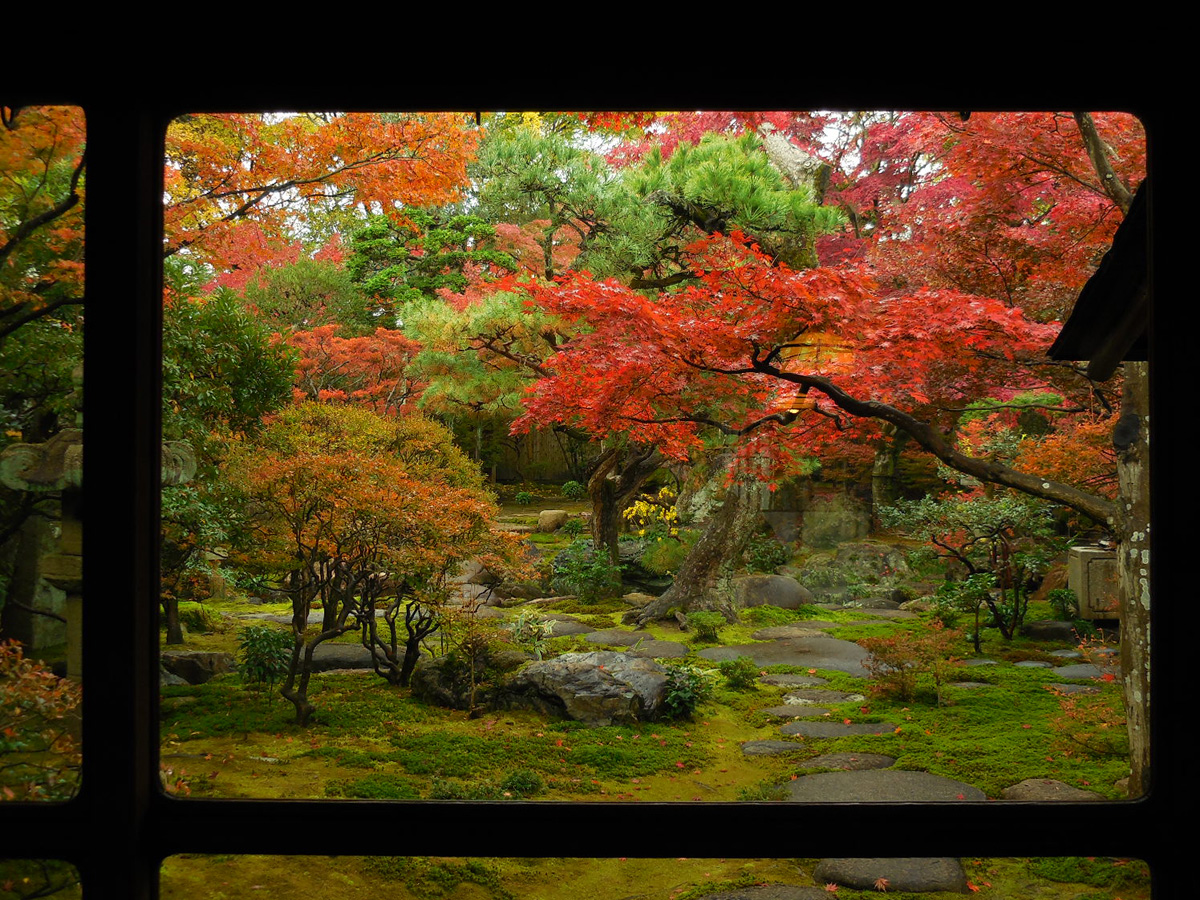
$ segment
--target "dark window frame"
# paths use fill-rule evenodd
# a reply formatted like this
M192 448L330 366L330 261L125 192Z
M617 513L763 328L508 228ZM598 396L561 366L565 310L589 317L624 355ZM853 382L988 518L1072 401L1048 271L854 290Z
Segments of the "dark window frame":
M26 94L0 102L79 104L87 115L87 296L85 422L95 435L85 460L84 595L84 778L80 794L67 804L0 804L3 855L65 858L78 865L88 896L154 898L159 862L175 852L470 855L477 856L819 857L844 855L961 856L1107 855L1140 857L1152 863L1159 897L1185 872L1186 856L1174 853L1174 813L1190 811L1193 789L1178 748L1182 723L1173 703L1185 674L1173 679L1188 624L1165 591L1182 569L1184 534L1168 527L1181 495L1168 493L1165 473L1183 473L1183 416L1169 416L1167 385L1181 383L1187 331L1161 287L1183 271L1160 239L1152 261L1151 283L1161 286L1152 308L1154 472L1154 590L1154 785L1148 798L1119 804L825 805L813 810L796 804L539 804L177 800L163 794L159 783L157 733L157 570L162 134L176 113L206 109L345 108L344 97L355 97L355 108L464 109L463 96L476 108L619 108L632 106L733 108L749 93L762 108L986 108L955 87L939 91L906 84L846 98L779 81L764 91L738 89L678 91L649 105L630 92L594 90L586 97L549 96L533 77L519 85L447 90L419 89L399 102L393 89L314 89L279 85L215 95L211 92L146 94L144 84L98 85L81 78L60 88L22 85ZM988 108L1127 109L1141 116L1150 134L1149 165L1158 185L1176 183L1174 111L1139 103L1142 77L1122 87L1100 86L1091 91L990 92ZM1151 198L1151 238L1161 217Z

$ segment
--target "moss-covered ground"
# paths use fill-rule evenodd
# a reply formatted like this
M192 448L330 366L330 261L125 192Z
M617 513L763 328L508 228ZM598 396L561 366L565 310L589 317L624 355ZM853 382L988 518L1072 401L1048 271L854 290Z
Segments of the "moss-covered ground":
M816 859L506 858L473 859L390 857L187 856L168 857L160 871L163 900L237 900L244 897L305 896L314 884L321 884L321 895L346 900L372 900L382 894L394 900L576 900L583 898L642 898L649 900L692 900L714 892L768 882L812 886ZM975 897L1015 900L1150 900L1149 878L1145 866L1136 860L1105 858L1040 858L1030 859L983 858L962 860ZM886 896L902 900L950 900L963 894L887 891ZM880 892L840 888L830 895L847 900L880 897Z
M309 696L318 710L307 729L294 726L292 705L229 674L203 685L162 688L161 733L164 782L178 794L192 797L429 799L663 802L779 800L788 781L820 770L808 762L821 753L844 751L882 753L896 758L896 768L926 771L975 785L993 799L1007 786L1032 778L1059 780L1115 800L1123 797L1120 781L1126 773L1119 684L1097 680L1093 693L1067 701L1048 687L1057 678L1050 669L1014 665L1051 660L1055 646L1019 638L1006 642L989 629L980 655L997 663L950 671L938 695L930 675L922 673L908 698L881 696L866 675L774 665L765 672L820 676L830 689L863 695L864 699L823 705L832 721L892 723L896 728L882 735L792 740L797 753L774 757L744 756L740 746L747 740L780 739L779 720L765 710L782 704L787 688L760 683L738 690L727 685L714 664L691 653L685 662L707 672L712 691L687 718L597 729L524 711L495 712L471 719L463 712L430 706L368 672L315 674ZM383 879L391 897L529 898L646 896L688 900L704 885L734 885L766 880L802 884L813 860L405 860L249 857L174 857L164 864L164 897L238 897L253 883L267 896L285 896L318 870L332 897L376 896ZM1138 864L1121 861L967 860L980 896L1139 900L1150 895ZM746 644L759 627L817 617L839 624L834 636L851 640L926 633L932 625L923 619L883 620L864 610L812 610L802 613L758 609L719 630L721 644ZM224 614L250 610L236 595L192 611L188 648L236 651L237 622ZM617 627L628 607L618 600L586 604L567 599L544 611L568 612L596 629ZM680 642L694 650L707 646L667 621L647 628L645 637ZM598 647L577 636L550 638L546 655ZM252 606L254 612L288 613L286 604ZM967 660L975 653L964 639L953 654ZM1049 617L1050 610L1033 607L1030 617ZM842 887L838 897L866 896Z

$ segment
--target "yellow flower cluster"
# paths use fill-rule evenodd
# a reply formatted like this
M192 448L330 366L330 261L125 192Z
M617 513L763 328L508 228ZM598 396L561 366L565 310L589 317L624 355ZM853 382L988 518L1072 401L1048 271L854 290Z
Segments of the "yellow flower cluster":
M623 511L622 515L629 529L636 529L639 536L645 536L648 531L659 531L658 541L664 536L678 538L678 512L674 504L678 494L671 489L665 486L655 495L643 494L629 507Z

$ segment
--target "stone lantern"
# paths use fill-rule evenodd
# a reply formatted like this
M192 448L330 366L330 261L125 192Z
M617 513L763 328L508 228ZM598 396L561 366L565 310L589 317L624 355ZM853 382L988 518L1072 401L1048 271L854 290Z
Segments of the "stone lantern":
M83 474L82 363L73 372L75 389L71 398L77 411L75 427L65 428L43 443L13 443L0 454L0 482L15 490L46 495L58 495L60 519L57 547L51 552L42 552L36 562L37 575L45 582L66 594L65 609L68 677L79 678L82 674L82 601L83 579L82 552ZM162 464L164 485L184 483L194 477L196 464L193 451L189 445L177 442L163 444Z

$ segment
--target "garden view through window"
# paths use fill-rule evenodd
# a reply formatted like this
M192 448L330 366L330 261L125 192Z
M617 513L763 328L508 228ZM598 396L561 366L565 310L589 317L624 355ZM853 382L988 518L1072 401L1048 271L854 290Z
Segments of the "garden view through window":
M167 129L164 207L161 768L165 790L178 797L588 801L1115 800L1141 796L1147 775L1144 691L1145 628L1117 628L1144 571L1126 571L1139 524L1145 429L1114 449L1114 428L1145 390L1145 363L1129 362L1105 379L1047 353L1134 201L1145 172L1145 134L1129 114L801 112L499 113L191 115Z

